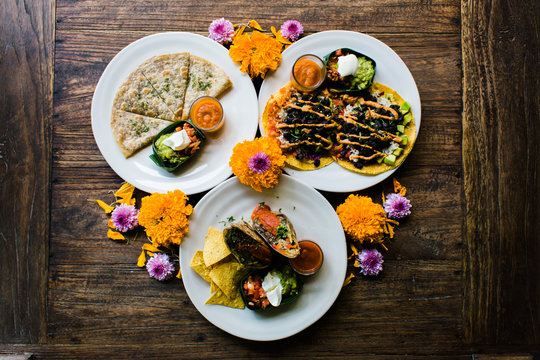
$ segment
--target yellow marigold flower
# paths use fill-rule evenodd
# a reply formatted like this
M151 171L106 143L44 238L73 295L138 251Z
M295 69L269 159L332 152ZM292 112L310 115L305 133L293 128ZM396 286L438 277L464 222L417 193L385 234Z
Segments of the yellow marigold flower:
M245 141L235 145L229 164L234 174L239 178L240 182L251 187L260 192L264 188L272 188L278 183L278 179L282 172L286 157L283 155L278 143L275 139L265 137L259 138L252 141Z
M145 232L152 240L154 246L169 246L172 244L181 244L183 238L189 229L189 225L188 216L192 214L193 209L191 205L187 204L188 197L181 190L175 190L166 194L154 193L149 196L142 198L139 216L139 224L145 227Z
M338 206L336 211L346 233L352 238L360 243L382 243L387 232L387 220L385 212L381 205L375 203L369 197L350 194L344 203Z
M229 54L233 61L241 65L240 71L249 74L252 79L260 75L263 79L268 70L275 70L280 65L282 45L278 40L257 30L252 33L240 34L235 36L229 50Z

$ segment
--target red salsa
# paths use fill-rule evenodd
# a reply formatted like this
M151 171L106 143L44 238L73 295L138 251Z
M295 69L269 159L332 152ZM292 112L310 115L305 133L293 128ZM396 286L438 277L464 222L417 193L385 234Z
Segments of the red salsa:
M323 262L323 255L322 251L318 245L314 242L309 240L304 240L299 242L300 250L300 255L295 258L289 260L291 267L298 273L304 275L309 275L313 274L319 270Z

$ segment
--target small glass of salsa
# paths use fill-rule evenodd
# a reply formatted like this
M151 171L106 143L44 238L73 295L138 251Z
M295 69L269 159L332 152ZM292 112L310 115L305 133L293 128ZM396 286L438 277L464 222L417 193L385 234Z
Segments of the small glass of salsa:
M308 240L299 241L300 253L296 258L289 259L289 262L294 271L302 275L311 275L315 273L319 270L322 265L323 261L323 253L319 245L312 241Z
M211 96L203 96L196 99L191 105L189 113L191 121L200 129L206 132L211 132L219 130L224 123L223 109L221 103L215 98Z
M308 92L315 90L324 82L326 75L326 67L322 59L315 55L311 54L307 54L299 57L294 64L291 73L291 79L293 83L299 90Z

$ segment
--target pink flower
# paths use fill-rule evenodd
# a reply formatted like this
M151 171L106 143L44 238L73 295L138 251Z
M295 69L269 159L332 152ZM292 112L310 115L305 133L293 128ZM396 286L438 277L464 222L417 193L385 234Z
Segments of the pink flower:
M248 163L249 169L259 174L263 174L265 172L270 168L271 164L269 157L265 152L261 151L256 153L249 159Z
M212 22L209 27L209 38L221 44L227 43L231 42L234 35L234 28L233 24L229 21L223 18L217 19Z
M407 198L397 193L392 193L387 196L385 203L384 202L383 206L386 213L389 218L400 219L410 215L411 211L410 210L412 206Z
M112 222L118 231L123 232L134 229L138 224L138 219L139 211L132 205L121 204L112 211L111 218Z
M357 259L360 265L361 269L361 273L364 275L369 275L374 276L380 274L378 273L384 269L382 265L384 261L382 255L375 249L364 249L357 255Z
M281 35L285 38L291 41L296 41L303 32L303 27L301 23L295 20L286 20L282 25L280 31L281 29Z
M147 270L150 276L160 281L166 280L172 276L174 271L174 265L170 260L168 255L161 253L156 253L149 259L146 265Z

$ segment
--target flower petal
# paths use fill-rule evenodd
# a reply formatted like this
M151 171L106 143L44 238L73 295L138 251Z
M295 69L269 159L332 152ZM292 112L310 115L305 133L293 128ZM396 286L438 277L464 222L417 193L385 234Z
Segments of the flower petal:
M132 196L135 188L134 186L126 182L114 193L115 197L122 199L131 199Z
M110 239L115 240L125 240L126 238L119 232L112 231L110 228L107 233L107 235Z
M274 34L276 38L280 43L288 45L292 44L292 42L284 38L281 33L281 29Z
M406 188L399 183L396 178L393 178L394 192L398 193L403 196L405 196L406 192Z
M176 276L179 280L180 279L182 278L181 270L180 267Z
M138 258L137 265L139 267L144 267L146 262L145 250L142 250L142 251Z
M264 31L260 26L256 20L251 20L248 25L252 28L257 30L260 31Z
M145 243L144 245L143 243L142 249L154 252L159 252L159 251L158 247L154 245L149 243Z
M91 200L94 201L108 214L112 212L115 208L116 207L111 206L100 200Z
M115 225L113 223L112 218L109 218L108 222L108 226L113 229L115 229Z
M352 279L356 277L352 272L348 277L344 280L343 287L348 285L350 284Z

